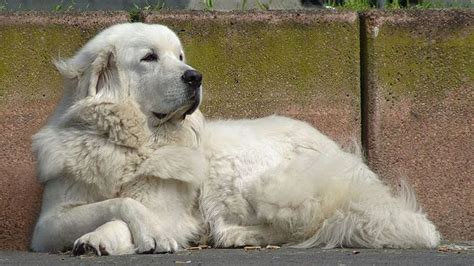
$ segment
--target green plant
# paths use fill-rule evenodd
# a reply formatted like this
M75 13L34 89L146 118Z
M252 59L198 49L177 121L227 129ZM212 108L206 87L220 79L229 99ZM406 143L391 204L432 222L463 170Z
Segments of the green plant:
M372 8L372 7L369 0L347 0L340 4L339 4L334 0L330 0L327 2L327 6L336 8L341 9L347 9L351 10L360 11L366 10Z
M75 8L76 4L75 0L73 0L69 1L67 5L64 2L64 0L61 0L58 4L54 5L52 9L53 12L58 12L67 11L65 12L73 11Z
M54 12L58 12L62 11L63 7L63 0L61 0L61 2L53 6L52 11Z
M141 12L142 12L140 7L135 4L134 3L134 7L130 10L129 9L129 13L130 21L133 22L140 22L141 20Z
M6 1L2 1L0 4L0 11L4 11L8 8L7 7L8 2L5 0Z
M134 6L133 10L138 11L159 11L163 9L165 5L165 4L164 0L159 0L154 4L150 3L147 1L146 0L143 6L140 6L134 3L133 6Z
M210 11L212 11L214 9L214 5L213 0L204 0L205 10Z
M73 0L72 0L68 6L67 5L66 11L71 11L75 8L76 2Z
M418 9L441 8L470 8L474 7L474 2L465 1L459 0L453 0L448 2L441 0L424 0L417 3L416 5L408 0L406 6L402 5L400 0L392 0L386 4L384 8L387 9L403 9L414 8ZM367 0L346 0L343 2L338 4L337 0L326 0L326 6L332 8L343 9L347 9L357 11L362 11L370 9L375 8L373 1Z
M428 1L423 1L419 2L419 3L415 5L415 8L424 9L432 8L432 3Z
M451 1L433 0L424 0L413 7L418 8L424 9L433 8L473 8L474 6L474 2L473 0L469 1L455 0Z
M270 0L266 3L263 3L259 0L257 0L256 3L259 8L259 9L264 10L269 10L272 2L272 0Z
M147 1L145 1L144 5L141 6L135 3L133 3L133 8L129 10L129 14L131 22L138 22L142 21L142 12L147 11L158 11L162 10L165 6L165 4L164 0L159 0L154 4L153 4Z
M392 0L391 2L387 4L387 8L390 9L400 9L401 7L400 2L399 4L399 0Z
M242 0L241 9L242 10L246 10L247 2L247 0Z

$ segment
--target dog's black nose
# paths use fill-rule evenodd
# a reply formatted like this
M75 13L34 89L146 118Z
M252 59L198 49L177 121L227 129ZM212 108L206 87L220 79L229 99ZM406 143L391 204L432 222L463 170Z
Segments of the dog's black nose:
M182 76L182 80L186 83L190 85L192 88L196 89L200 87L202 82L202 74L195 70L186 70Z

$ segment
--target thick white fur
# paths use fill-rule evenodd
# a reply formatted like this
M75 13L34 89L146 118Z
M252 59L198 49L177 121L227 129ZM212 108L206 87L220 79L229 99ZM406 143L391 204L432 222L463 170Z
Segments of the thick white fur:
M298 247L325 246L414 248L438 246L440 236L435 227L418 208L412 192L404 182L400 191L393 193L364 163L359 153L350 153L343 150L334 142L306 123L283 117L273 116L254 120L214 121L206 123L198 110L183 120L172 118L159 123L148 115L148 108L159 108L140 99L138 82L129 73L135 71L119 53L125 50L133 56L137 47L130 43L134 38L146 43L153 34L166 34L169 38L157 39L156 49L160 51L181 51L180 44L167 28L155 25L123 24L107 30L91 41L71 60L56 64L66 79L65 95L56 112L45 127L35 135L33 147L37 155L39 179L45 186L42 211L33 236L32 249L38 251L52 251L73 247L77 251L89 246L99 254L125 254L135 252L151 252L174 251L196 241L208 241L219 247L231 247L247 245L288 244ZM164 70L141 75L142 79L150 77L163 80ZM169 57L165 64L183 67ZM177 100L156 98L156 102ZM109 74L95 77L96 72ZM172 82L168 86L182 86Z
M338 145L306 123L282 117L273 116L256 120L222 121L208 123L202 139L207 158L209 158L209 176L202 189L200 206L206 221L209 225L212 238L218 246L230 246L276 244L291 244L296 247L323 246L327 247L346 246L379 248L384 247L403 248L436 247L440 237L434 226L417 207L413 192L404 185L398 195L394 195L363 162L360 155L343 151Z
M74 252L80 254L90 247L98 254L124 254L138 252L170 252L186 246L202 234L202 220L197 214L195 205L198 195L198 189L207 172L205 157L199 147L199 136L195 133L201 131L202 116L198 111L188 116L184 122L171 116L165 123L152 115L151 111L161 112L170 111L181 117L182 108L190 105L188 89L181 77L184 71L191 68L179 60L179 55L182 51L179 41L172 31L162 25L124 24L112 27L102 32L92 40L71 59L55 63L65 79L65 92L60 104L45 126L33 138L33 149L36 154L39 181L45 184L42 210L34 231L31 247L36 251L57 251L74 247ZM151 51L160 55L160 61L148 62L140 60ZM163 98L149 96L155 93L164 94Z

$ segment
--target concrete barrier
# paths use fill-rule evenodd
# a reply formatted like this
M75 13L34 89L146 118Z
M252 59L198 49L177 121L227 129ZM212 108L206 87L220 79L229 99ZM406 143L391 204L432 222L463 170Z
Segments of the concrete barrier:
M385 12L369 12L362 15L362 49L364 116L364 140L370 165L388 181L393 183L400 176L406 176L415 189L423 207L446 239L457 240L474 240L474 197L473 139L474 107L474 10L469 10L436 10Z
M31 143L31 135L35 133L52 111L62 92L62 81L60 76L55 70L51 62L53 58L60 56L70 56L99 30L115 23L128 21L129 17L128 13L124 12L107 13L103 12L91 12L93 13L79 14L15 13L0 13L0 114L0 126L2 133L0 141L0 249L15 249L24 250L28 248L32 229L41 205L41 187L36 181L33 160L30 149Z
M204 12L157 13L145 15L145 22L166 24L178 33L182 40L189 63L204 74L205 95L202 110L210 118L248 118L276 114L287 115L308 121L325 133L341 141L347 141L350 137L360 138L360 106L359 29L357 13L351 12L322 11L317 12L216 13Z
M394 12L370 12L361 14L345 11L238 13L192 12L149 13L139 17L146 22L166 24L176 31L182 40L189 63L204 74L205 98L201 109L210 118L233 118L256 117L277 113L305 120L342 143L351 138L362 139L367 149L370 164L391 183L401 174L406 174L418 193L422 204L448 240L473 239L472 190L473 167L471 163L473 108L473 10L450 11ZM62 81L50 61L56 56L70 56L99 30L115 23L129 21L129 14L124 12L112 13L92 12L77 14L18 13L0 13L0 103L2 136L0 145L0 249L27 249L32 227L40 207L42 189L36 182L29 138L41 126L58 100L62 89Z

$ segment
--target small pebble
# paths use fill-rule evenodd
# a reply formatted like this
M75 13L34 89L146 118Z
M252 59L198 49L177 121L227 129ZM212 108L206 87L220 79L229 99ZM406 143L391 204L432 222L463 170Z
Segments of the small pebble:
M257 250L261 250L261 246L246 246L245 245L244 250L248 251Z
M187 260L189 261L175 261L176 264L190 264L191 262L191 260Z
M275 245L268 245L267 244L266 249L279 249L282 247Z

